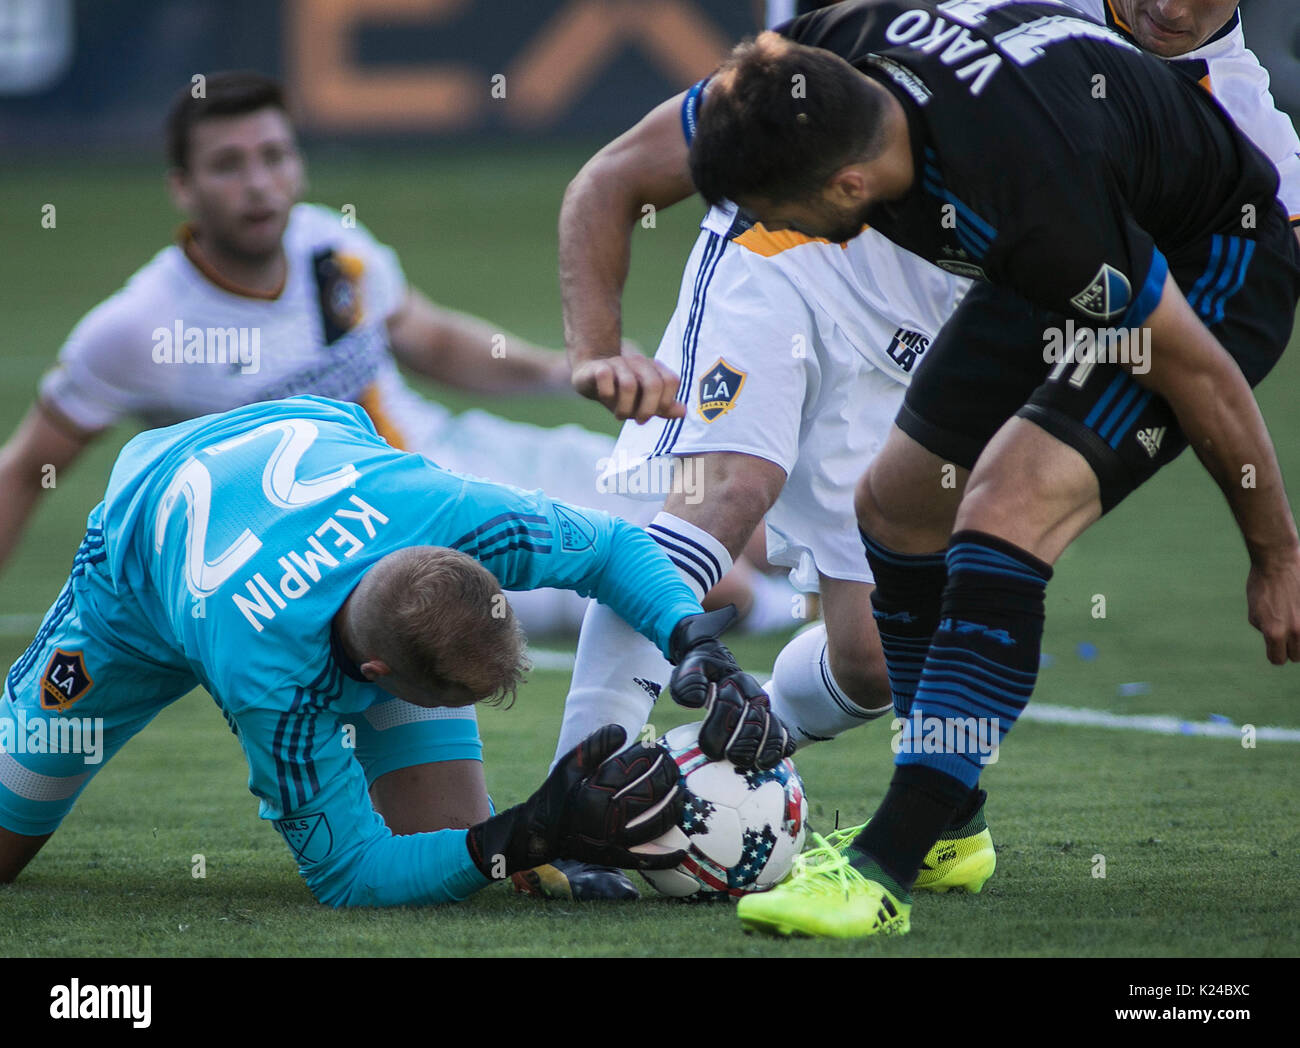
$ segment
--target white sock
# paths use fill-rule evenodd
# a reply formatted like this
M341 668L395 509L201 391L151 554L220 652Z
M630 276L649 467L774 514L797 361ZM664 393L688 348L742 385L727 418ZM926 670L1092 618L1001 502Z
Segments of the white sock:
M558 633L575 633L581 626L589 599L574 591L560 588L545 588L525 591L506 591L507 599L526 635L530 637Z
M555 757L557 761L592 732L605 724L618 723L627 730L629 742L640 741L654 701L668 682L673 667L652 642L638 633L612 610L592 600L583 622L570 689L566 703ZM733 565L725 547L707 532L669 513L660 512L646 530L662 547L700 599ZM652 729L643 739L650 742L662 732Z
M627 730L628 742L651 741L661 733L653 732L643 740L642 732L655 700L668 681L672 667L652 642L638 633L610 608L592 600L582 626L570 690L566 702L554 763L591 733L606 724L617 723Z
M868 711L854 703L835 682L829 664L825 624L819 624L801 632L786 645L779 654L773 671L774 679L765 685L773 711L785 724L800 747L816 741L825 741L849 729L892 712L892 705Z

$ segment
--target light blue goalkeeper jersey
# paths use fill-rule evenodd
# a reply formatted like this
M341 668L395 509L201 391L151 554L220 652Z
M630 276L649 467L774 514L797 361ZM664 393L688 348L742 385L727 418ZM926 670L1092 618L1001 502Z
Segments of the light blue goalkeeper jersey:
M300 870L317 896L331 905L379 905L461 899L487 882L469 861L462 830L393 837L370 804L363 771L349 748L348 719L390 695L344 675L331 654L331 619L365 572L387 553L416 544L460 549L492 571L504 589L567 587L606 603L665 652L675 623L702 609L672 564L643 530L599 512L552 501L543 495L447 472L419 456L395 451L378 436L362 408L309 396L249 406L139 435L119 455L104 502L91 514L91 527L102 527L107 558L102 571L73 577L78 602L119 639L166 668L186 664L213 696L238 734L250 767L250 788L296 854Z

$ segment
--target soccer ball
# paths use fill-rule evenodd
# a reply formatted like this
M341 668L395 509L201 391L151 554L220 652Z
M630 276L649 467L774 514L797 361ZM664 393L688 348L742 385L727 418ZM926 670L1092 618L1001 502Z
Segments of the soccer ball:
M743 770L726 761L710 761L702 754L698 742L700 722L674 728L656 741L678 764L687 801L678 825L653 842L634 849L659 854L684 849L689 853L682 863L671 870L643 871L643 875L660 893L677 898L726 898L769 889L786 876L804 843L807 808L801 780L792 762L787 758L770 771Z

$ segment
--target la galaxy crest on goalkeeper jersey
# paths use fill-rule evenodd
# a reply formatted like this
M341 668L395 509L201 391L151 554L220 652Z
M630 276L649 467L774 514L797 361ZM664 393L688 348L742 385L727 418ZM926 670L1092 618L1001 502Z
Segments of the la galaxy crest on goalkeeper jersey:
M789 23L782 32L801 44L832 50L890 91L905 109L912 137L917 182L904 198L876 206L866 219L875 230L950 272L1002 285L1038 305L1089 324L1139 326L1158 302L1168 266L1190 251L1203 263L1204 243L1213 235L1249 239L1251 227L1242 216L1277 207L1278 173L1204 91L1110 30L1056 3L1017 3L1012 0L849 0Z

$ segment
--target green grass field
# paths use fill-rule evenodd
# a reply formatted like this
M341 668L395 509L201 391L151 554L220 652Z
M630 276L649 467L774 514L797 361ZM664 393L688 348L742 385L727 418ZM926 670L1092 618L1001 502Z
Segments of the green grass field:
M196 692L165 712L99 775L62 828L15 885L0 888L0 956L384 955L893 956L1295 956L1298 952L1300 747L1293 743L1157 735L1026 722L1018 726L984 781L1000 868L981 896L920 897L909 938L882 943L775 942L744 937L728 905L687 906L652 895L636 905L541 905L494 886L456 908L332 913L312 901L277 833L257 819L239 747L206 695ZM1035 702L1200 721L1214 715L1257 726L1300 727L1300 670L1271 667L1245 617L1246 556L1221 497L1195 461L1187 455L1065 554L1050 590L1045 650L1055 658L1041 675ZM444 155L330 158L313 166L310 200L356 205L358 218L399 251L409 279L436 299L553 346L561 339L554 232L560 194L585 152L458 152ZM176 223L154 167L9 168L0 175L5 301L0 427L7 434L25 411L41 373L76 320L164 245ZM36 617L55 597L117 450L132 432L125 428L104 438L50 493L0 584L0 657L6 666L26 647ZM553 749L568 676L535 671L514 708L481 712L489 786L499 806L517 802L541 781ZM836 811L856 822L873 810L891 774L888 724L878 722L799 756L815 825L830 829ZM625 320L629 336L652 348L669 314L699 212L687 203L638 234ZM1294 352L1263 385L1260 397L1293 490L1300 483L1300 418L1295 412L1300 356ZM454 407L480 406L535 422L577 421L612 432L616 425L596 405L574 400L496 402L444 395ZM782 640L738 641L746 666L770 668ZM654 712L659 730L689 719L666 702ZM57 228L41 228L41 206L57 207ZM1106 618L1091 617L1095 594L1106 596ZM1122 698L1118 685L1149 684L1146 692ZM204 856L206 877L192 877L194 856ZM1094 645L1095 658L1079 657L1079 644Z

